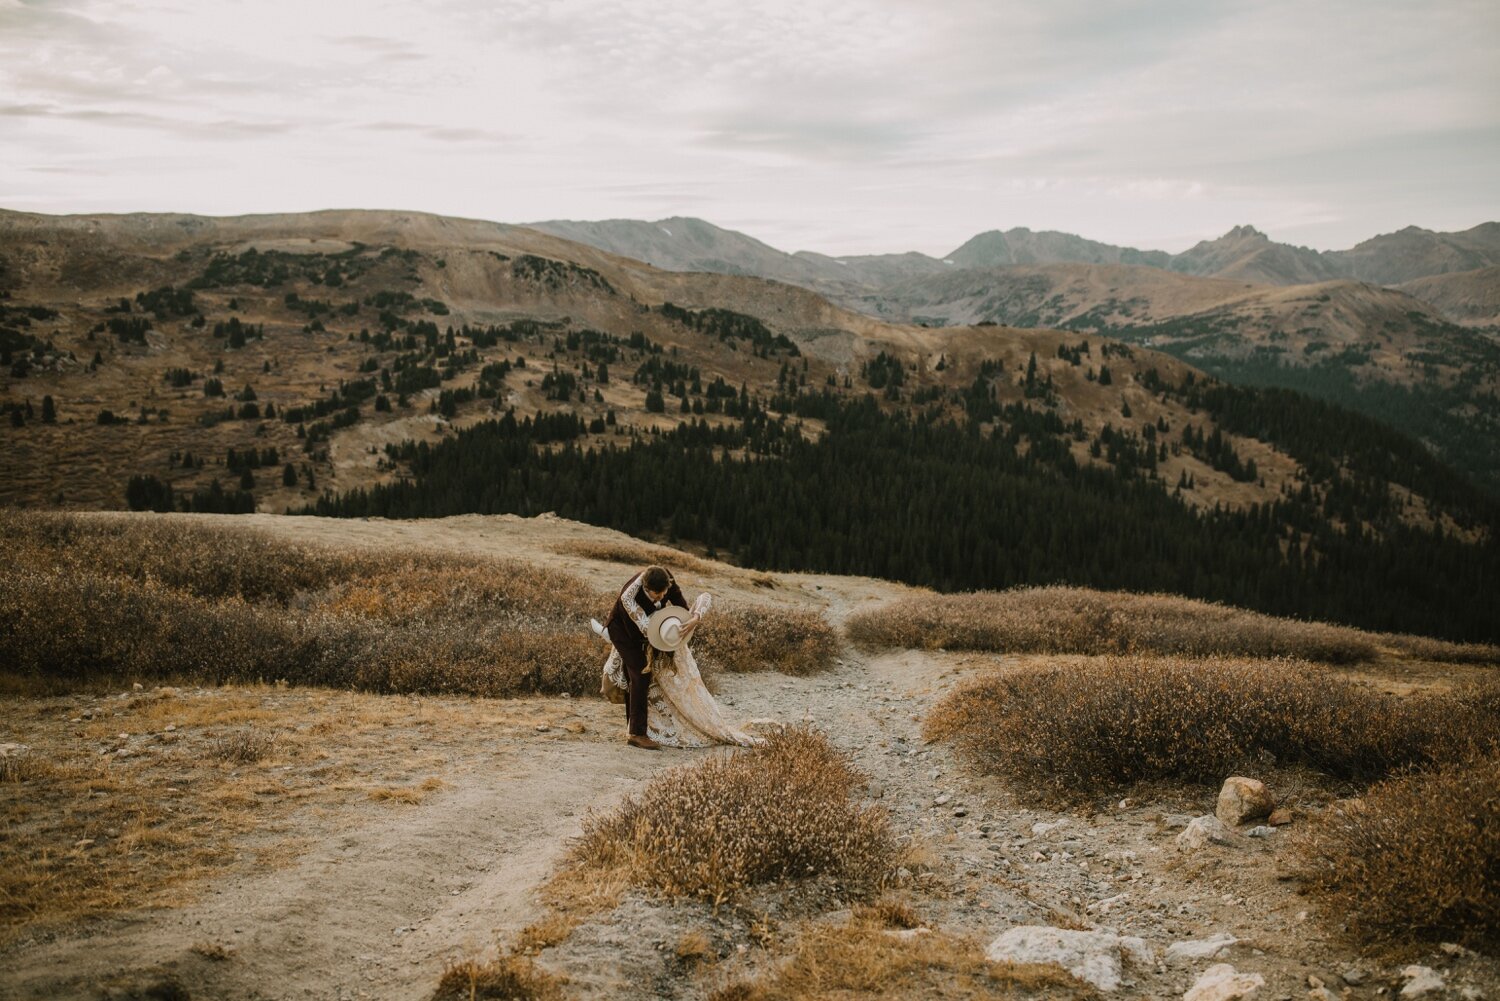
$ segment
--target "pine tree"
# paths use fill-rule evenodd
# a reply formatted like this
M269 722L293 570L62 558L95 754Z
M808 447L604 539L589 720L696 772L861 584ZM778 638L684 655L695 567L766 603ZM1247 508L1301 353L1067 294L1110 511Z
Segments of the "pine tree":
M48 424L52 424L56 422L57 413L53 398L49 395L45 395L42 400L41 417L42 422Z

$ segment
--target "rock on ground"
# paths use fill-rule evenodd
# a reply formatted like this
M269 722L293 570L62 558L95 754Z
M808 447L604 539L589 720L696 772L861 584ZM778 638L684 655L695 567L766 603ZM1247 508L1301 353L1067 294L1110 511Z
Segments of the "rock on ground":
M1402 969L1402 976L1408 981L1401 990L1400 995L1407 998L1424 996L1431 993L1444 991L1445 985L1443 977L1430 967L1414 965Z
M1209 844L1234 844L1235 835L1214 815L1204 815L1191 821L1176 839L1176 845L1179 851L1197 851Z
M1237 826L1251 820L1266 817L1270 814L1275 805L1270 793L1264 784L1257 779L1233 776L1225 780L1217 801L1215 815L1225 824L1231 827Z
M1233 966L1228 964L1216 964L1204 972L1183 996L1183 1001L1233 1001L1251 996L1266 982L1260 974L1237 972Z
M1169 946L1165 953L1167 963L1184 963L1203 959L1216 958L1228 948L1239 941L1235 937L1227 934L1220 934L1204 940L1179 941Z
M991 942L986 952L987 958L994 962L1049 964L1059 966L1072 975L1104 991L1114 991L1120 986L1122 954L1142 964L1154 963L1154 954L1141 938L1116 934L1106 930L1078 931L1045 926L1021 926L1009 929Z

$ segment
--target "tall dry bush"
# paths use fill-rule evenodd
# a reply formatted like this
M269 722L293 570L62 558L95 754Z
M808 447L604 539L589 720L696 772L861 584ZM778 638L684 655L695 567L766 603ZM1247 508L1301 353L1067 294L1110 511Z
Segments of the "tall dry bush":
M864 780L847 756L811 729L799 728L772 735L763 747L716 757L657 776L643 792L606 815L589 817L570 855L574 866L620 871L634 883L668 895L698 898L718 905L746 886L780 880L826 875L840 881L853 897L872 892L897 865L897 851L886 811L858 804L854 792Z
M248 601L286 603L295 595L317 589L357 573L365 563L365 556L274 539L265 533L241 526L215 526L177 519L98 516L84 517L60 513L0 511L0 534L17 564L34 570L83 571L144 581L154 580L170 588L207 598L237 597Z
M1402 776L1371 788L1363 799L1325 811L1294 842L1300 873L1325 910L1347 924L1355 937L1396 946L1416 940L1464 942L1487 950L1500 946L1500 767L1500 758L1482 757L1424 773Z
M718 606L704 618L695 633L694 650L706 666L739 672L770 670L796 675L812 674L829 668L839 653L840 643L836 630L819 614L768 606Z
M1215 784L1257 755L1269 753L1282 763L1301 763L1340 777L1377 779L1400 769L1465 757L1500 741L1500 694L1494 686L1465 689L1454 694L1402 698L1361 687L1308 662L1108 657L997 673L965 685L944 698L930 713L925 730L930 739L954 739L984 771L1005 775L1042 796L1075 800L1112 791L1135 781L1167 778Z
M1500 646L1489 644L1454 642L1435 638L1402 634L1383 633L1377 635L1376 639L1399 654L1410 658L1456 664L1500 664Z
M905 648L1050 653L1103 654L1146 653L1204 656L1293 657L1330 663L1348 663L1373 659L1379 650L1370 635L1348 627L1294 621L1207 602L1168 595L1104 592L1061 585L1004 591L907 598L851 617L846 628L851 641L866 649Z
M230 526L209 528L172 519L84 518L54 515L0 514L8 560L0 564L0 665L40 688L155 677L215 683L274 679L382 692L447 692L501 697L529 692L594 692L602 653L583 625L602 599L575 577L517 562L395 550L337 553L314 546L291 546L252 530Z
M560 544L556 548L557 552L576 555L595 560L632 565L642 568L648 565L657 564L677 572L684 571L692 573L708 574L715 572L714 564L674 549L637 542L620 540L600 542L584 540Z

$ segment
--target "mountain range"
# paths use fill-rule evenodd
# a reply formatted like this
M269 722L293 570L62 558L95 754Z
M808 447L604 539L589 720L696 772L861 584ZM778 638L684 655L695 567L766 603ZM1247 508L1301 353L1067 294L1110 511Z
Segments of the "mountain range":
M744 234L696 218L674 217L653 222L621 219L592 222L558 220L530 223L530 227L669 270L751 275L802 285L841 299L902 282L963 270L1058 264L1142 265L1197 277L1212 277L1255 284L1292 285L1344 279L1388 286L1500 267L1500 223L1488 222L1457 233L1439 233L1413 226L1370 238L1345 251L1321 251L1276 242L1250 225L1238 226L1215 240L1203 241L1178 254L1110 245L1067 233L1019 228L981 232L941 259L914 252L836 257L804 251L789 254ZM1490 322L1496 314L1474 318Z

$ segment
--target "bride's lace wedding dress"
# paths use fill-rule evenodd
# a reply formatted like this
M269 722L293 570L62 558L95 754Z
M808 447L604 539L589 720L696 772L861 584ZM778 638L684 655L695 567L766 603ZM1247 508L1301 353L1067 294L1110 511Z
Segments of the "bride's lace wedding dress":
M754 746L762 740L725 720L716 700L706 688L688 643L684 643L675 651L673 667L662 667L653 673L648 695L648 736L666 746L682 748L704 747L716 744ZM627 677L619 652L612 648L603 669L606 678L622 690L628 687ZM701 617L711 605L711 596L704 592L695 603L691 612Z

